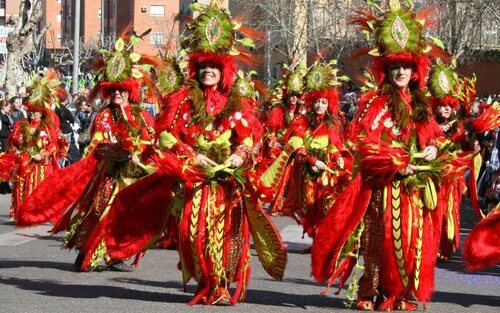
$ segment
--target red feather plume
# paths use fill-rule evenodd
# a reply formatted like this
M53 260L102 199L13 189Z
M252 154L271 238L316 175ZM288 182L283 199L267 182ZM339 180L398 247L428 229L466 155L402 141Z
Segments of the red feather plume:
M476 271L491 266L495 266L500 260L500 210L497 209L496 211L488 216L476 225L465 242L464 247L464 257L468 271Z

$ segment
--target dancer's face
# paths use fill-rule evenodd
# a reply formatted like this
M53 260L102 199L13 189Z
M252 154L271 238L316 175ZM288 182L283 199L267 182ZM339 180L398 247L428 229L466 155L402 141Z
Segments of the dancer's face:
M295 95L291 95L293 96L289 96L288 99L288 104L291 106L296 105L298 102L298 97Z
M128 103L129 92L124 90L117 89L113 89L111 90L110 91L110 100L113 105L126 106Z
M313 108L314 112L318 115L321 115L325 113L328 107L328 100L325 98L318 98L313 104Z
M392 84L396 87L401 89L404 88L408 87L410 81L413 73L411 64L406 62L404 63L397 63L389 67L389 77Z
M31 120L36 121L40 120L42 116L41 112L31 110L30 112L29 110L29 116Z
M198 72L198 77L200 82L203 86L204 87L211 87L215 86L220 82L221 76L221 70L220 66L212 63L204 63L200 65Z
M450 116L452 111L450 106L448 105L444 105L439 107L439 113L444 119L448 119Z

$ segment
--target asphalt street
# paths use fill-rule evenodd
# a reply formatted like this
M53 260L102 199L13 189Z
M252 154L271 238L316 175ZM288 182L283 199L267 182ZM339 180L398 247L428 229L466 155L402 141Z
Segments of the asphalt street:
M246 301L233 307L209 307L200 305L192 307L186 305L195 290L194 282L190 283L184 293L180 273L177 269L178 256L176 251L157 249L150 250L133 273L125 273L105 271L86 273L77 273L72 270L76 252L61 249L61 236L47 236L50 225L18 230L8 218L10 195L0 195L0 312L154 312L324 312L337 311L348 312L344 306L345 296L333 294L336 288L331 288L325 297L320 294L326 286L316 284L310 275L310 255L303 254L303 249L309 245L309 238L301 239L301 230L290 218L278 217L274 219L288 246L289 256L284 281L275 281L266 274L259 262L254 250L252 250L252 273ZM427 305L428 312L500 312L500 266L476 273L467 273L458 252L450 262L439 262L436 274L436 292L431 303ZM474 225L475 219L469 205L463 207L462 241Z

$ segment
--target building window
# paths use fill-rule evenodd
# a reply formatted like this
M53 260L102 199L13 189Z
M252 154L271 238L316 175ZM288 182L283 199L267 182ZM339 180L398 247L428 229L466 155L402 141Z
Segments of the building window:
M152 32L150 35L150 43L153 44L164 44L165 40L165 34L162 32Z
M6 0L0 0L0 9L5 9L6 7Z
M56 35L57 41L61 41L61 36L62 38L61 33L57 33L57 37Z
M0 17L0 26L5 26L5 17L1 16Z
M165 14L165 6L163 5L151 5L150 8L150 16L164 16Z
M56 19L57 21L57 22L61 23L62 18L60 13L58 14L57 15Z

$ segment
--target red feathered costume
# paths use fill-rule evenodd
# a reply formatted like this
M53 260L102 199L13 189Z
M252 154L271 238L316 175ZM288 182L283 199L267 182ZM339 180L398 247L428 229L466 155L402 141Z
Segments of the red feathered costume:
M10 218L17 220L22 211L20 209L22 201L29 196L46 177L59 168L58 159L66 156L68 152L68 143L62 136L59 127L59 121L57 116L43 104L36 105L25 103L30 112L30 116L16 123L9 138L9 146L10 154L14 154L14 166L11 180L14 185L12 196L12 202L10 210ZM35 114L40 114L40 117L36 117Z
M443 181L439 193L440 204L443 208L442 231L438 257L442 259L450 259L452 251L457 251L460 243L460 209L462 197L466 191L465 172L468 168L474 168L474 160L475 154L473 150L473 145L470 144L464 129L463 123L454 113L460 106L459 101L449 94L441 99L435 97L431 99L436 119L444 133L445 137L447 141L443 148L445 148L450 157L446 165L447 173L442 177ZM471 175L471 184L475 185L475 180L473 175ZM448 109L451 114L446 114Z
M153 121L149 114L141 109L139 105L129 103L125 105L109 104L98 112L91 130L91 141L85 152L86 158L53 174L22 204L23 213L18 222L18 226L29 226L51 221L55 226L51 232L55 233L65 230L64 244L65 248L76 248L80 252L75 264L75 270L89 270L96 266L107 255L104 240L104 226L114 198L119 191L147 173L144 165L137 166L132 159L133 154L138 160L147 161L144 151L151 145L154 134ZM102 87L127 91L135 99L140 85L132 78L122 84L118 83L108 84ZM117 260L106 259L108 264Z
M467 265L467 269L470 271L480 270L487 267L494 266L500 262L500 204L495 209L491 211L489 215L478 223L473 229L464 244L464 258Z
M339 97L337 91L332 88L328 88L324 91L312 91L305 95L307 113L294 121L289 128L285 138L288 143L284 145L284 150L262 176L265 185L273 189L274 199L271 205L271 212L281 212L294 218L303 226L305 232L313 239L317 227L335 200L336 196L348 180L352 169L352 158L350 154L345 148L343 142L341 118L339 114ZM317 114L313 107L314 102L321 98L328 100L328 108L325 113ZM319 170L314 166L317 159L327 165L328 170Z
M258 163L257 170L259 173L263 173L278 157L286 144L286 135L293 123L298 119L302 117L300 110L302 105L301 100L301 94L289 91L288 92L284 86L277 90L282 94L279 95L281 100L278 105L270 108L265 125L266 134L262 151L262 162ZM272 206L270 211L273 215L278 213L279 207L277 206ZM274 93L273 97L278 97Z
M203 303L208 304L228 303L233 304L245 298L250 272L250 235L254 237L254 245L265 268L273 277L281 279L286 261L286 254L279 234L266 214L256 204L259 195L253 194L251 185L254 147L261 141L263 130L255 116L252 103L241 96L238 89L231 86L237 69L232 56L198 52L189 56L190 79L183 88L170 96L163 112L157 117L156 129L160 148L169 156L176 155L178 167L174 170L182 182L178 184L166 179L164 173L172 173L172 169L164 169L170 162L159 164L159 174L155 173L138 182L119 195L106 230L106 238L109 254L122 257L130 256L141 251L160 234L171 233L173 226L178 231L177 244L180 255L184 284L194 278L198 283L198 288L191 304ZM196 163L196 155L203 155L220 165L226 164L229 156L238 155L244 162L241 168L213 167L205 168L206 174L187 175L186 170ZM198 82L199 68L201 64L210 64L221 70L221 79L216 87L204 87ZM141 214L134 214L134 224L145 225L126 232L120 227L131 224L126 213L136 212L140 201ZM228 287L231 282L236 282L236 290L230 296ZM142 198L142 191L148 191L148 195Z
M346 281L356 262L356 256L363 254L365 273L359 282L358 309L373 309L376 296L379 310L412 309L416 305L405 301L411 295L424 302L429 300L434 289L434 272L438 242L434 237L440 235L440 208L432 209L423 204L424 193L418 183L419 175L403 176L398 170L406 167L410 158L403 159L389 150L383 152L360 148L362 144L396 144L408 151L421 151L432 145L437 152L436 139L441 136L441 132L430 111L424 90L426 73L430 63L426 56L403 53L376 58L375 63L381 80L378 92L369 92L362 97L357 115L347 130L347 139L355 144L355 175L352 182L338 198L317 230L312 250L312 273L319 282L328 281L330 286L339 277L341 286ZM409 88L399 89L392 85L388 76L388 70L391 64L411 64L413 73ZM380 164L367 162L375 158L388 159L385 170L381 171Z

